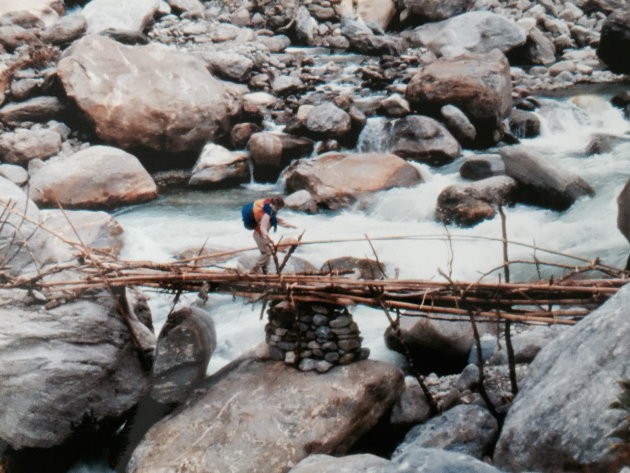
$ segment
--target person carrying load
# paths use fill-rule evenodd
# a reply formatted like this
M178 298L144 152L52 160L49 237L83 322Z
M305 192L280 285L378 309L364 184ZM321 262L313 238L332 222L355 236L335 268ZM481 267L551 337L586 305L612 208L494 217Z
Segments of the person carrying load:
M253 271L267 274L268 267L274 246L273 241L269 235L269 231L272 227L277 231L277 224L287 228L298 228L277 216L277 212L286 206L284 200L280 197L271 197L273 198L259 199L242 207L242 216L245 227L253 231L253 236L260 252L260 256L253 267Z

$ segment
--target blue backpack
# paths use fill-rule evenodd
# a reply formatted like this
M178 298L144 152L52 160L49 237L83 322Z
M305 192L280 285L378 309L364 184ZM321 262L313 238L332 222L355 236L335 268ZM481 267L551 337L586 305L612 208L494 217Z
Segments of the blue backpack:
M244 205L241 209L243 223L246 229L251 230L256 229L257 225L256 213L253 209L258 202L258 212L260 213L259 218L262 216L262 212L267 213L270 217L271 221L271 225L274 229L274 232L277 228L277 220L276 213L270 202L268 200L260 199L260 200Z
M254 216L253 207L254 206L253 202L247 204L243 206L241 210L243 223L246 229L250 230L254 230L256 228L257 224L256 220Z

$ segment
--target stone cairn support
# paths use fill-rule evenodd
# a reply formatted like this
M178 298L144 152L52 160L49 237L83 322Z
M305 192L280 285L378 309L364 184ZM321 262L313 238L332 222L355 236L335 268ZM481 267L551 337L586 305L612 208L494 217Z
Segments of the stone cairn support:
M291 304L287 300L276 304L268 310L269 321L266 326L266 340L270 348L272 358L297 367L300 371L310 371L315 370L321 373L327 372L336 365L342 365L368 358L370 349L361 347L362 338L358 327L346 307L329 304Z

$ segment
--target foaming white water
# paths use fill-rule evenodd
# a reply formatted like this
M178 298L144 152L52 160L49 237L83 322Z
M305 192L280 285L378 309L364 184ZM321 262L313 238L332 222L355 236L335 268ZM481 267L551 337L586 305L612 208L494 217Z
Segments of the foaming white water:
M397 188L364 198L353 207L339 212L308 215L283 210L283 217L301 228L297 230L279 229L274 238L296 236L304 230L304 241L313 243L301 247L295 254L319 267L328 259L340 256L376 257L387 264L391 274L400 278L443 279L442 272L455 279L496 281L503 276L496 268L502 264L501 223L498 217L470 228L445 227L435 220L436 199L441 189L462 180L457 172L460 162L447 168L435 169L417 164L425 182L413 188ZM616 227L616 196L630 176L630 144L618 146L610 152L586 157L583 152L593 133L625 133L630 127L619 112L602 100L562 101L544 99L539 114L542 124L542 136L523 142L558 160L559 164L584 178L597 191L594 197L583 197L564 213L522 205L506 208L508 238L523 245L509 244L509 259L554 261L575 264L576 260L545 252L543 248L587 258L601 257L607 263L622 267L628 252L627 243ZM193 191L163 196L156 201L130 210L118 217L128 236L123 257L130 259L168 260L185 248L205 246L220 249L254 248L251 233L243 228L240 218L240 205L279 189L279 185L263 185L254 183L237 190L208 192ZM220 344L211 362L210 372L262 341L264 321L259 320L260 305L250 306L226 296L212 295L206 307L213 314ZM373 359L396 359L383 345L382 334L388 324L380 312L365 308L355 308L365 340L364 344L373 349ZM363 151L382 150L384 120L370 119L359 146ZM171 296L154 293L151 304L158 327L171 309ZM520 264L512 268L512 280L526 280L539 277L532 265ZM196 295L188 295L181 303L196 303ZM223 265L234 267L238 261L236 257ZM549 276L549 269L539 276Z
M592 135L596 133L623 134L630 131L630 123L624 119L622 110L612 107L603 97L588 95L584 95L563 100L541 99L541 107L536 112L541 120L541 136L533 140L526 140L532 145L550 154L557 155L576 153L583 153L591 139Z

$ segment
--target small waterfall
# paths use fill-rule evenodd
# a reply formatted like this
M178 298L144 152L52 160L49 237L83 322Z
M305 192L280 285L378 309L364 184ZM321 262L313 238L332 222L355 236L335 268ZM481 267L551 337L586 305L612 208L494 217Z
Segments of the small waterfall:
M389 151L389 142L390 132L392 124L392 120L384 117L370 117L367 121L358 138L356 149L356 151L361 153L378 152L385 152Z

